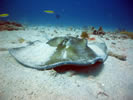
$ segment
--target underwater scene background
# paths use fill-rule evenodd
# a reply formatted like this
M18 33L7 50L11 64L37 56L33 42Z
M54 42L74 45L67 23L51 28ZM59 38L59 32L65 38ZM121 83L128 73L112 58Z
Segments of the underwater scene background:
M1 0L0 7L0 13L8 13L9 15L9 17L3 18L0 19L5 20L11 20L18 21L23 23L40 25L51 24L57 25L61 25L66 26L64 25L84 26L92 25L95 26L102 26L108 28L125 28L130 30L133 29L133 22L132 17L133 19L133 15L132 10L133 12L132 0ZM59 16L58 20L55 16L55 14L48 14L43 11L45 10L53 10L56 14L60 15Z
M17 21L28 24L43 25L51 24L52 25L61 25L65 26L69 25L78 26L86 26L91 25L97 27L102 26L105 28L113 29L116 28L122 28L126 29L131 30L133 29L133 22L132 17L133 19L133 15L132 10L133 12L132 0L1 0L0 5L0 13L5 13L9 14L9 16L5 18L0 18L0 20L10 20ZM55 12L54 14L48 14L43 11L45 10L51 10ZM55 14L58 14L58 18L55 17Z
M133 5L133 0L0 0L0 100L70 100L133 100Z

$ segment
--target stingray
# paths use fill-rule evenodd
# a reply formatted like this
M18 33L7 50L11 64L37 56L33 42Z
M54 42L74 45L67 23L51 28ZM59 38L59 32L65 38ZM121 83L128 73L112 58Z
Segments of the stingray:
M49 69L64 65L71 65L69 64L76 65L91 65L97 63L95 62L99 62L103 63L107 58L107 47L105 43L103 42L89 42L88 40L70 36L65 36L63 37L56 37L51 39L46 42L36 41L27 45L22 47L14 48L9 49L9 53L21 64L27 67L37 69L41 69L39 70L45 69Z

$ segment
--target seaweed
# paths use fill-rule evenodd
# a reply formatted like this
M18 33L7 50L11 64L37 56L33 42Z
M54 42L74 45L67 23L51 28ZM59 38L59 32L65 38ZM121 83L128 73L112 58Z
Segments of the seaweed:
M82 32L81 34L81 38L86 39L84 38L89 38L89 36L87 32Z
M133 39L133 32L123 31L119 32L122 34L125 34L132 39Z

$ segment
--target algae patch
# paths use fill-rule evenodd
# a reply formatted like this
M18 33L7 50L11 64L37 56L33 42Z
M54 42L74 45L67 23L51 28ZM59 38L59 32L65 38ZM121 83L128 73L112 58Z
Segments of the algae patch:
M25 40L26 39L20 38L18 39L19 43L23 43Z

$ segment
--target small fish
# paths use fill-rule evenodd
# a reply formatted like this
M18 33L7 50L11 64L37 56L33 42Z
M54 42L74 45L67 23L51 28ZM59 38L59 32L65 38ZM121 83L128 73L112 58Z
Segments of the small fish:
M50 10L46 10L43 12L50 14L54 14L54 11Z
M8 17L10 15L8 14L0 14L0 17Z
M44 10L44 12L50 14L54 14L56 18L56 19L60 19L60 15L55 13L54 11L50 10Z
M58 14L55 15L57 19L60 19L60 15Z

